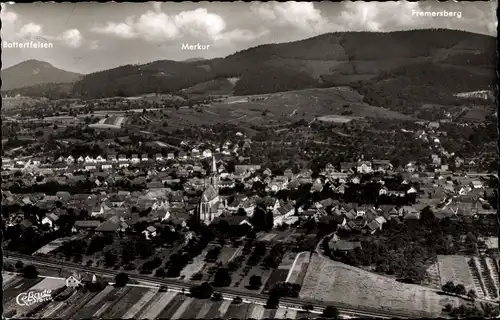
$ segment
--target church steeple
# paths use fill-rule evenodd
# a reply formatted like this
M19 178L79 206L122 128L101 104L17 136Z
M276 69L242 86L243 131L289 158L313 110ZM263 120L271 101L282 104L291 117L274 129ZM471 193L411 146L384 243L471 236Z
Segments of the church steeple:
M215 158L216 157L212 156L212 160L211 177L211 183L215 190L218 192L219 187L218 184L218 175L216 163Z
M217 168L215 158L216 157L212 156L212 170L211 168L212 175L218 174L217 173Z

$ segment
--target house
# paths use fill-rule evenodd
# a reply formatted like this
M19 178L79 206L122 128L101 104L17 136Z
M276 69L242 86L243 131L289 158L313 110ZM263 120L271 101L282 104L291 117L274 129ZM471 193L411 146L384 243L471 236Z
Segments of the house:
M213 224L218 225L216 224L226 223L230 226L241 226L245 225L250 227L251 228L253 227L251 223L249 222L248 217L244 216L235 216L232 215L228 216L220 216L214 219Z
M129 226L125 223L123 218L115 216L114 216L102 223L96 228L96 232L109 233L114 232L125 231L128 227Z
M116 162L118 161L117 156L116 154L108 154L107 159L107 161L112 162Z
M408 194L413 194L417 193L417 191L414 187L410 187L406 192Z
M478 180L475 180L471 182L471 187L475 189L478 189L483 188L483 184L482 182Z
M142 154L141 157L141 161L148 161L148 155L146 154Z
M393 167L389 160L372 160L372 170L377 171L383 171L381 172L392 170L393 168Z
M65 161L68 165L72 165L75 161L75 158L73 156L69 155L66 159Z
M113 168L113 164L110 162L104 162L103 164L102 162L101 168L104 170L109 170Z
M139 158L138 154L132 154L131 161L131 162L136 164L140 162L140 158Z
M168 153L167 156L167 160L171 160L175 159L174 153Z
M341 172L353 172L353 168L357 167L356 166L356 163L352 162L341 162L340 166Z
M94 160L97 162L102 162L107 161L100 155Z
M42 224L46 224L51 228L53 228L55 223L59 218L56 214L52 213L47 213L45 217L43 218L41 222Z
M62 201L63 203L68 201L72 199L72 197L70 193L66 191L60 191L56 192L55 196L57 196L58 200Z
M65 283L66 281L66 287L73 289L75 289L79 287L83 284L81 280L75 275L72 275L67 278L66 277Z
M125 168L129 167L129 161L127 160L119 160L118 163L118 167L121 168Z
M372 172L372 163L368 161L359 161L356 167L357 172L360 173L368 173Z
M263 203L262 203L266 209L267 210L271 210L269 211L275 212L280 206L279 200L271 197L267 197L263 199Z
M212 158L213 155L211 150L207 149L205 149L202 154L203 158Z
M157 231L155 227L153 226L149 226L145 229L147 230L142 231L142 235L143 233L145 237L148 241L149 240L153 238L156 237L157 233Z
M400 216L404 216L403 217L404 220L415 219L417 220L420 219L420 212L419 212L414 208L411 206L404 206L400 208L399 211Z
M439 122L435 121L432 121L434 122L430 122L428 125L428 128L431 129L438 129L440 125Z
M90 156L86 156L84 159L84 163L88 163L89 164L94 163L97 161L92 157Z
M87 171L96 170L97 168L96 164L92 163L87 163L89 164L85 164L84 169Z
M96 229L101 223L100 221L96 220L76 220L73 227L74 228L74 232L84 229Z
M128 162L128 160L126 156L122 154L118 155L118 161L121 162Z
M261 166L259 165L235 165L235 173L238 174L242 174L249 173L257 171L261 169Z
M163 161L164 159L162 154L161 153L157 153L155 156L155 160L158 161Z

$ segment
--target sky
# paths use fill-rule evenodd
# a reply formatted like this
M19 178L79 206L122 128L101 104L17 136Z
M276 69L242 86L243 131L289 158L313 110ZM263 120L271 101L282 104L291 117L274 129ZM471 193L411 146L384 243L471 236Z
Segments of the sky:
M482 2L425 1L415 2L396 1L383 3L358 1L354 2L347 1L338 3L326 2L231 2L200 2L166 3L156 2L134 3L33 3L25 4L1 3L2 41L15 42L37 41L52 43L52 49L16 48L2 48L2 69L29 59L35 59L48 62L61 69L85 74L128 64L137 64L160 60L175 60L180 61L192 58L209 58L223 57L248 48L263 44L295 41L330 32L347 31L392 31L413 29L440 28L457 29L497 37L496 1ZM414 12L443 12L456 12L455 17L428 17L416 16ZM206 50L182 50L182 44L197 45L209 45Z

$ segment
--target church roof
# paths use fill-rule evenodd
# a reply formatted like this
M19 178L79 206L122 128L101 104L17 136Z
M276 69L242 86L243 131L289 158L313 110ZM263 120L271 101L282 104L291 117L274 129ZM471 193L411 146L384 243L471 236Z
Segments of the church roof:
M209 185L204 191L202 195L201 200L203 202L208 202L214 200L218 195L213 185Z

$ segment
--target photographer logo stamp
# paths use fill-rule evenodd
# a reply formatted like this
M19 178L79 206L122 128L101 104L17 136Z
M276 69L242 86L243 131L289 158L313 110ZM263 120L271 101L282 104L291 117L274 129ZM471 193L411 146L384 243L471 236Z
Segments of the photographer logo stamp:
M51 289L45 289L43 290L31 290L27 292L20 293L16 298L16 301L19 306L30 306L38 303L42 303L48 301L52 301Z

